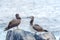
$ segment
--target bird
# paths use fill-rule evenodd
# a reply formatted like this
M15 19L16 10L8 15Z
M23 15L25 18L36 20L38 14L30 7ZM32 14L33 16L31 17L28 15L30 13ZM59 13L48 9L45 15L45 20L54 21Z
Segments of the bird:
M4 30L5 31L6 31L14 27L17 27L18 30L18 26L21 22L21 18L18 13L16 14L15 15L16 18L11 20L8 25Z
M33 24L34 20L34 16L29 16L31 17L26 17L31 19L30 22L30 26L32 26L32 28L38 32L48 32L48 31L43 29L40 25L36 24Z

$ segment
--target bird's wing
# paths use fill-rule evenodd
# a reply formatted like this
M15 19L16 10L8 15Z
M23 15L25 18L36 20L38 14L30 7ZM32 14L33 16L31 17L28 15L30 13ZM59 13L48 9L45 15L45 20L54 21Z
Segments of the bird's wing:
M16 19L12 19L14 20L10 21L8 26L16 25L17 23Z
M11 28L19 25L20 21L18 20L17 22L17 19L14 19L10 21L8 25L9 26L5 28L5 31Z
M13 27L12 24L14 25L13 22L15 22L14 19L10 21L8 25L8 27L6 27L4 31L5 31Z
M32 27L38 30L42 30L43 28L37 24L36 24Z
M14 21L14 19L10 21L9 24L10 26Z

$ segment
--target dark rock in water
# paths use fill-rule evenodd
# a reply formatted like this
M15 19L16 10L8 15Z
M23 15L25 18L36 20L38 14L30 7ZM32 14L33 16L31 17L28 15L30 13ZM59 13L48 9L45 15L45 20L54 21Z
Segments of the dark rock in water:
M46 40L41 36L40 35L38 36L37 34L29 32L22 30L11 30L9 31L8 31L6 36L6 40Z
M35 40L45 40L43 38L35 34L35 36L34 34Z

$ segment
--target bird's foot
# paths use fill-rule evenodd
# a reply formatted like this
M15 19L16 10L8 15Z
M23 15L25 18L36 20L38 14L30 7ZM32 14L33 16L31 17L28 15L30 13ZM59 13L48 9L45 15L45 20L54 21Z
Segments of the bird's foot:
M37 34L37 32L34 33Z
M16 29L19 30L21 29Z
M17 30L21 30L19 29L14 29Z

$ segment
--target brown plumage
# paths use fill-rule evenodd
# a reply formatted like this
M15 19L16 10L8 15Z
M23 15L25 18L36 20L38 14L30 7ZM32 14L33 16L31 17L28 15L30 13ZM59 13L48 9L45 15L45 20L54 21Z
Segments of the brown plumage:
M16 19L14 19L9 22L8 27L6 27L4 31L8 30L14 27L18 27L18 26L21 22L21 17L20 19L19 14L14 15L16 16Z
M29 17L27 18L31 18L30 24L33 28L35 30L39 32L48 32L48 31L43 29L42 27L37 24L33 24L34 18L34 16Z

